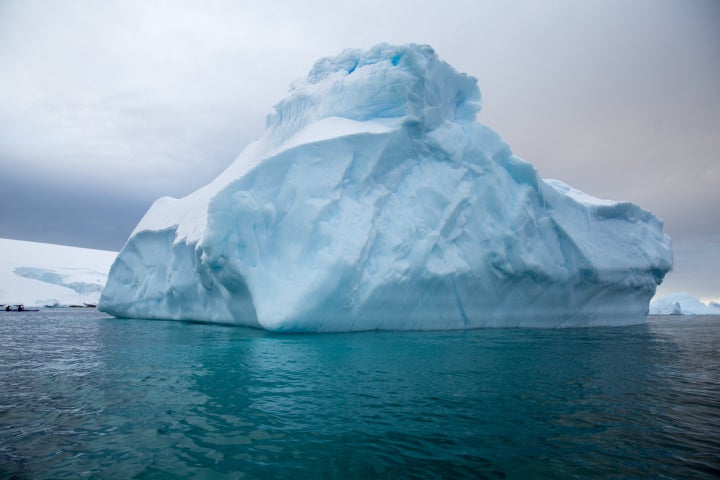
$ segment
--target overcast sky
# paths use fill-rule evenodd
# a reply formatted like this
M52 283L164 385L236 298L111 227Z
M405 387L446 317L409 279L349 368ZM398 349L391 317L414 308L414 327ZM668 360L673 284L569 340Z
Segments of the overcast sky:
M0 0L0 237L118 250L153 200L162 195L183 196L208 182L230 163L248 142L261 136L266 116L285 95L291 81L306 74L316 59L353 47L366 48L380 42L429 44L452 66L477 78L484 99L479 121L495 129L518 155L534 164L544 177L558 178L594 196L634 202L662 217L674 242L675 266L658 293L685 290L704 299L720 299L720 2L716 0L488 1L255 1L66 1Z

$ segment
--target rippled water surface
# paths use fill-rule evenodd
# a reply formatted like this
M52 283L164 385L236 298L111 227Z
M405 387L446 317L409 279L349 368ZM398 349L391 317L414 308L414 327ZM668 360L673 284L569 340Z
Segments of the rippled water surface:
M0 322L0 478L668 478L715 478L720 476L720 317L651 317L647 325L623 328L547 330L481 330L458 332L380 332L345 334L278 335L250 329L187 323L111 319L93 310L68 309L1 315Z

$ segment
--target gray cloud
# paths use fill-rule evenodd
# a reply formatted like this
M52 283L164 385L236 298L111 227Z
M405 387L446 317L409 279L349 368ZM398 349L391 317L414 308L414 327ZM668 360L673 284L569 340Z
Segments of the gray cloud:
M720 296L717 222L720 136L720 3L713 0L675 0L508 2L444 1L418 7L417 2L344 2L317 0L305 2L21 1L0 1L0 168L5 188L0 189L0 236L118 249L151 200L162 195L181 196L208 182L233 160L245 144L261 135L266 115L284 95L290 82L306 73L317 58L336 54L345 47L368 47L381 41L430 43L446 61L478 78L485 106L478 119L501 133L518 155L532 162L545 177L559 178L596 196L633 201L661 216L675 242L676 268L663 287L700 291L705 297ZM85 221L65 222L74 212Z
M113 192L86 181L82 177L50 179L42 177L27 177L14 175L10 178L4 178L0 192L0 237L22 239L40 242L55 243L111 250L119 250L138 221L155 198L147 194L131 195L126 192Z

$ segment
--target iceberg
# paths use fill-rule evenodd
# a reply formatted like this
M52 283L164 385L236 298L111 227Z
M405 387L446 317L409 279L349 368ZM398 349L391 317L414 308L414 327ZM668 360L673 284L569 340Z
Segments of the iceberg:
M720 315L720 305L716 302L704 303L697 298L685 292L677 292L654 300L650 303L649 312L652 315Z
M430 46L381 44L368 50L345 50L340 56L318 60L305 79L296 82L267 118L265 135L247 147L232 164L211 183L181 199L165 197L156 201L138 224L113 265L98 308L117 317L187 320L236 324L287 332L459 329L486 327L563 327L637 324L645 321L650 299L672 264L671 244L661 220L634 204L597 199L556 180L543 180L532 165L517 157L493 130L476 122L482 99L475 79L442 62Z

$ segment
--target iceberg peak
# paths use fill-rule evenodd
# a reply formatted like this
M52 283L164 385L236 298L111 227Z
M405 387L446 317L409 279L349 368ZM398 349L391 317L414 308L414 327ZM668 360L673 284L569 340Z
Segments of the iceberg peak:
M295 82L291 87L288 97L277 104L274 112L268 116L266 123L269 141L272 146L278 146L304 127L323 118L340 117L356 121L389 120L417 122L427 130L432 130L446 121L474 121L481 107L481 95L475 78L458 72L451 66L440 59L430 46L413 44L402 46L380 44L368 50L347 49L337 56L324 58L316 62L305 80Z

